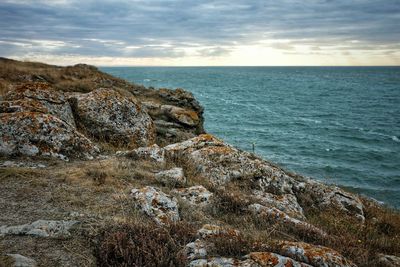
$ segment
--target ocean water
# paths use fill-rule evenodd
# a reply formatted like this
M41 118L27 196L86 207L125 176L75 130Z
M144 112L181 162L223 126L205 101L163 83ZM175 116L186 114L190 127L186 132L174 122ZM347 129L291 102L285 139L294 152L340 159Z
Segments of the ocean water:
M353 191L367 195L400 209L400 67L112 67L102 68L102 70L135 83L153 87L182 88L191 91L205 108L205 127L207 131L244 150L252 151L252 144L255 143L255 153L290 170L330 183L341 185Z

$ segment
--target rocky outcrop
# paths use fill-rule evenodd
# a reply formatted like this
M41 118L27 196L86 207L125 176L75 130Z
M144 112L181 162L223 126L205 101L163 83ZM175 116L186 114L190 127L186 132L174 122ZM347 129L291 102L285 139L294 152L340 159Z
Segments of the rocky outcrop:
M83 94L73 94L70 98L75 115L80 125L91 135L99 139L118 145L123 145L129 147L136 147L147 146L153 144L155 139L155 133L153 121L147 113L143 111L141 105L133 96L125 95L111 89L97 89L89 93Z
M203 186L199 185L201 186L194 186L187 188L181 188L173 190L172 193L177 195L188 202L189 203L194 206L203 207L208 205L212 202L211 201L213 195L214 194L209 191Z
M99 150L90 140L78 132L74 127L67 123L52 115L33 112L18 112L14 113L0 113L0 154L9 156L14 155L39 156L50 156L66 160L70 157L86 159L90 159L94 156L98 154Z
M153 145L148 147L142 147L129 151L119 151L115 154L120 157L127 157L134 160L144 160L156 162L163 164L165 163L165 151L156 144Z
M182 168L173 168L171 169L159 172L155 175L155 179L159 182L165 185L168 185L173 187L180 186L184 185L186 182L186 178L185 176Z
M134 200L136 206L146 214L155 220L159 224L164 225L173 222L179 221L180 218L178 209L179 207L176 198L162 192L161 189L154 187L147 186L141 189L131 189L131 195Z
M311 265L317 267L334 267L338 266L345 267L351 267L355 266L352 262L345 258L340 254L336 251L326 247L316 245L312 245L307 243L301 242L293 242L285 241L280 243L278 250L280 254L291 258Z
M66 238L71 236L69 230L75 225L80 222L76 221L65 221L43 220L39 220L29 224L14 226L0 226L0 236L9 235L27 235L39 237L62 238Z
M312 266L301 262L299 262L291 258L280 255L275 253L269 252L253 252L248 255L245 257L255 263L255 266L274 266L278 267L282 266L303 267L310 267Z

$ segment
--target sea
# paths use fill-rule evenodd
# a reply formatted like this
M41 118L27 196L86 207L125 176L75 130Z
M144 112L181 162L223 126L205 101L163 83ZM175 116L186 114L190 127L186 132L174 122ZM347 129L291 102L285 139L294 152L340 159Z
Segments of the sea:
M193 93L204 108L205 126L206 131L241 149L254 152L262 157L298 174L306 175L327 183L339 185L351 191L366 195L395 208L400 209L400 67L102 67L101 70L134 83L156 88L183 88Z

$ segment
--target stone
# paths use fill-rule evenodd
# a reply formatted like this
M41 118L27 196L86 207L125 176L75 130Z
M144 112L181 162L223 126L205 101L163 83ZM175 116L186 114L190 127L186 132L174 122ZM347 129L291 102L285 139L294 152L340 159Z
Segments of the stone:
M161 148L156 144L146 147L142 147L129 151L119 151L115 154L118 156L131 158L135 160L147 160L156 162L161 163L165 163L165 154L164 149Z
M240 260L235 259L231 258L219 257L212 257L214 258L205 259L201 259L195 260L190 262L188 266L191 267L245 267L242 265L240 265Z
M73 127L75 127L75 123L71 107L69 103L63 94L64 93L58 91L46 83L25 83L18 86L6 94L3 99L5 101L0 101L0 113L32 112L47 114L53 115Z
M322 230L308 223L291 217L285 213L281 211L276 208L271 207L267 207L259 204L252 204L247 208L256 216L260 216L270 220L274 222L281 223L286 224L284 225L289 225L300 232L313 234L323 238L328 235Z
M123 95L115 90L100 88L85 94L75 94L69 98L72 105L74 114L81 125L89 133L97 138L102 139L115 144L134 148L153 144L155 140L155 128L151 117L142 108L139 102L132 96Z
M193 186L188 188L184 188L174 189L172 193L177 195L191 204L191 205L203 207L208 205L212 202L211 201L213 194L204 187L204 186L199 185L197 186Z
M234 180L241 179L249 180L255 183L260 179L264 180L264 187L268 183L268 189L278 193L292 193L291 188L292 179L278 168L273 166L259 158L247 152L241 151L224 143L210 134L203 134L183 142L169 145L164 148L168 156L172 157L178 157L186 161L187 165L193 166L201 176L215 185L224 185Z
M283 266L302 267L311 267L311 265L310 265L296 261L292 259L275 253L269 252L251 252L250 254L245 256L245 258L247 258L258 264L260 266L274 266L279 267Z
M48 156L68 160L69 157L87 159L91 159L99 153L99 149L87 138L80 133L72 126L52 115L32 112L19 112L15 113L0 113L0 154L8 156L18 155L33 156Z
M9 235L29 235L39 237L62 238L67 238L71 235L69 231L73 226L79 223L78 221L66 221L44 220L38 220L30 224L26 224L14 226L0 226L0 236Z
M306 263L316 267L354 267L355 265L350 261L345 258L335 250L323 246L308 244L309 243L300 242L282 241L279 245L278 252L282 255L289 257L298 261Z
M162 105L160 108L163 113L168 117L173 120L177 122L187 126L194 127L200 123L200 119L195 111L186 109L179 107L171 105Z
M174 187L177 186L181 186L185 184L186 184L186 178L185 176L182 168L173 168L171 169L159 172L155 175L156 180L161 183L165 185L169 185Z
M277 195L265 192L258 190L254 190L252 196L256 199L257 203L267 207L272 207L278 209L291 217L302 220L306 219L305 218L302 207L299 204L295 195L291 194L287 194Z
M186 257L190 261L198 259L202 259L206 258L207 254L207 243L203 240L198 239L193 242L187 244L184 249Z
M201 229L198 230L197 234L199 238L206 239L212 237L218 237L225 236L234 237L238 237L240 233L238 230L230 228L220 226L211 224L204 224Z
M399 257L392 255L379 254L378 257L378 262L381 266L388 267L400 267L400 257Z
M14 261L11 267L36 267L37 265L36 261L33 259L23 256L19 254L7 254L7 256L11 257L13 260Z
M305 182L299 183L295 189L298 192L307 192L313 198L314 204L322 209L327 208L331 208L343 211L358 218L362 222L365 220L362 201L356 196L357 195L346 192L339 188L335 186L331 186L323 184L317 181L310 179L305 179Z
M135 202L135 205L140 208L143 212L154 219L158 224L163 225L169 224L171 222L175 222L180 220L178 209L179 207L176 198L173 197L163 192L159 188L148 186L141 189L132 189L131 194Z

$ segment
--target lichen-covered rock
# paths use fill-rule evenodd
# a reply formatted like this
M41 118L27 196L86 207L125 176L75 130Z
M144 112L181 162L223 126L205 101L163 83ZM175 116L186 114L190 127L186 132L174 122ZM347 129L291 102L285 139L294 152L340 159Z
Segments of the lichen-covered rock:
M155 175L156 180L161 183L165 185L176 186L181 186L185 184L186 182L186 178L185 176L182 168L173 168L171 169L159 172Z
M0 114L0 154L6 155L49 156L59 158L66 160L70 157L79 158L90 159L100 151L91 141L81 134L77 132L75 128L56 117L52 115L39 113L25 112L18 112L16 113L4 113Z
M8 257L12 258L13 263L12 264L12 265L8 267L36 267L37 265L36 261L33 259L23 256L19 254L7 254Z
M172 193L178 195L183 199L187 201L191 204L197 206L203 207L209 204L210 204L213 193L207 190L204 186L198 185L199 186L194 186L187 188L181 188L173 190Z
M129 147L134 147L147 146L153 144L155 140L155 130L153 122L151 118L141 107L138 101L132 96L126 96L112 89L98 89L86 94L75 94L70 98L73 108L73 110L81 125L87 132L96 137L113 143L119 145L125 145Z
M389 255L379 254L378 257L378 263L383 267L400 267L400 257L395 256L393 255Z
M292 227L298 231L303 233L307 233L321 237L327 236L327 234L322 230L310 224L291 217L285 213L273 207L268 207L258 204L249 204L249 209L254 215L263 217L270 220L274 222L283 223Z
M221 226L209 224L204 224L201 229L198 230L197 234L199 238L206 239L212 237L219 237L223 236L234 237L238 237L240 233L238 230Z
M211 257L213 258L205 259L198 259L190 262L188 266L191 267L244 267L247 265L242 265L240 260L234 259L235 258L215 257ZM246 266L250 266L252 265L248 265Z
M208 245L204 240L198 239L186 245L184 249L185 254L186 258L190 261L198 259L202 259L206 258L207 254L207 247Z
M156 143L152 145L147 147L141 147L133 150L127 151L118 151L115 155L122 157L127 157L136 160L143 160L152 161L160 163L165 163L165 153L164 149L159 147Z
M204 134L180 143L169 145L165 147L166 153L172 157L180 157L185 160L197 170L201 176L208 180L213 184L222 185L238 178L254 180L255 183L262 179L264 187L274 192L283 193L292 193L291 188L292 179L281 170L265 161L247 152L241 151L231 146L227 145L213 136L208 134Z
M279 244L278 253L285 256L289 257L298 261L306 263L316 267L354 267L355 265L350 261L345 258L339 253L333 249L322 246L316 245L312 245L307 243L301 242L296 242L284 241Z
M200 123L200 120L196 112L191 110L184 109L176 106L168 105L163 105L160 107L162 112L167 116L173 120L178 122L187 126L194 127Z
M271 207L276 208L284 212L291 217L303 220L305 219L304 213L302 208L297 201L296 195L288 194L276 195L258 190L254 190L252 196L256 199L257 203L267 207Z
M5 235L28 235L40 237L62 238L66 238L71 235L69 231L72 227L78 223L78 221L65 221L43 220L39 220L29 224L20 225L14 226L0 226L0 236Z
M164 193L159 188L148 186L141 189L131 189L131 195L135 201L135 205L141 209L145 213L149 216L153 218L158 224L164 225L173 222L179 221L180 218L178 209L179 207L176 198Z
M346 192L339 188L335 186L331 186L323 184L317 181L310 179L305 179L304 182L299 182L295 188L296 193L302 192L306 192L313 199L314 205L319 207L323 209L326 208L334 208L345 212L358 218L362 222L365 220L362 202L356 195Z
M251 260L260 266L283 267L287 266L296 267L311 267L310 265L303 263L297 261L292 259L275 253L269 252L253 252L248 255L245 257Z
M75 123L71 107L69 103L62 92L57 91L48 84L46 83L26 83L21 85L20 85L7 93L3 98L4 101L0 101L0 113L30 112L34 112L53 115L71 126L75 127Z

